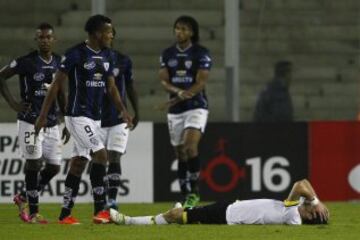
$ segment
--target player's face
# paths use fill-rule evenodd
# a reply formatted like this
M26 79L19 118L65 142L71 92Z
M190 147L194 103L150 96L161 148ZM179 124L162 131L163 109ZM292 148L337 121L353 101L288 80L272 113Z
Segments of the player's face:
M100 47L109 47L110 49L112 41L114 37L113 36L113 28L111 24L107 23L103 26L103 27L98 36L99 36L99 43Z
M187 25L180 22L175 25L175 30L174 28L175 35L177 42L181 44L181 43L185 43L191 41L191 37L193 36L193 32L191 28Z
M52 51L52 49L55 39L54 34L52 29L46 29L40 30L39 28L36 32L35 40L37 41L39 50L42 52L48 52Z

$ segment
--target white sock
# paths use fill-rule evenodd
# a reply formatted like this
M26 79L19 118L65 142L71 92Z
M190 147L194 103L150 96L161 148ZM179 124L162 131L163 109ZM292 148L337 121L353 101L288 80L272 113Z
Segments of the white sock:
M168 224L168 223L165 219L163 215L164 214L160 214L154 217L155 224L159 225Z
M152 216L143 216L135 217L125 216L125 224L128 225L150 225L154 224L154 217Z

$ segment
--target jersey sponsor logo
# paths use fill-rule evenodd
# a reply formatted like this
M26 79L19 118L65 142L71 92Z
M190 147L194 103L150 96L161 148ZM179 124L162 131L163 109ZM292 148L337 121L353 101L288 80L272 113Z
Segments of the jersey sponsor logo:
M117 77L118 76L120 72L119 68L115 68L114 67L113 72L114 77Z
M93 80L100 81L102 79L103 75L104 74L99 73L95 73L93 76Z
M171 80L172 83L189 83L193 82L193 78L188 76L184 77L173 77Z
M86 81L86 87L98 87L102 88L105 87L105 82L101 81Z
M45 79L45 75L43 73L39 72L37 74L36 72L33 76L33 79L36 81L43 81Z
M96 63L94 61L90 61L85 63L84 64L84 68L88 70L91 70L95 68L96 67Z
M185 76L187 72L185 71L187 70L177 70L176 73L177 76Z
M186 60L188 61L184 61L186 62L184 63L186 68L189 69L190 69L192 65L192 61L190 60Z
M10 63L10 68L13 68L17 66L17 62L18 61L14 60Z
M204 56L202 56L204 57L199 60L202 62L211 62L212 61L210 57L206 55Z
M108 62L104 62L103 64L106 72L107 71L109 70L110 63Z
M168 66L170 67L174 67L178 65L178 61L175 59L170 59L168 62Z
M54 66L50 66L52 65L48 66L42 66L42 69L54 69Z

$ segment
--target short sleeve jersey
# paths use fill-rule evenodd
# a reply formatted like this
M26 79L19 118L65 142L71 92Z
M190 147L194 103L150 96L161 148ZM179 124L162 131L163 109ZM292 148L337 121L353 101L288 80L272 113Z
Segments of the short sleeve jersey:
M133 79L132 68L132 63L131 59L127 56L117 51L113 50L112 49L111 53L111 59L113 66L113 74L115 78L115 82L118 90L120 94L122 101L126 107L126 86L132 84ZM109 127L117 125L124 122L122 119L110 98L106 96L103 102L103 107L102 111L101 124L102 127Z
M68 104L66 112L67 116L77 117L80 116L87 117L94 120L100 120L101 116L102 105L108 77L113 75L113 71L110 56L110 50L106 48L96 51L87 46L86 43L81 43L70 49L66 53L61 62L60 70L68 74L69 81L69 85L68 89L69 93L68 98Z
M194 44L186 49L182 50L176 44L164 50L160 58L160 67L168 69L170 83L177 87L187 90L196 83L196 75L199 70L211 70L212 62L208 49L198 44ZM173 113L175 114L198 108L208 109L208 100L204 89L191 99L183 101L169 108L169 113ZM176 97L176 94L170 94L170 98Z
M48 62L40 56L36 50L26 55L18 58L12 61L9 66L15 73L19 75L21 101L24 103L29 103L31 107L29 111L23 112L19 112L17 117L18 119L29 123L34 124L41 110L42 104L46 96L47 91L51 84L55 73L59 67L60 61L60 56L53 54ZM47 118L47 127L51 127L57 124L58 107L54 102L50 109Z
M276 200L270 199L256 199L252 200L237 201L227 207L226 216L227 223L231 225L234 224L279 224L298 225L302 223L300 215L298 210L298 206L285 207L284 202Z

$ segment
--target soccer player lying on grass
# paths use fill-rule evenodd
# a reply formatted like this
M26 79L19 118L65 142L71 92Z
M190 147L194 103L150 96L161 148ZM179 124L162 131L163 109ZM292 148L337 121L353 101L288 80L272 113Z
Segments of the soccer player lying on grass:
M329 217L329 212L325 205L319 200L314 190L308 180L304 179L295 183L288 197L285 201L281 201L270 199L258 199L230 202L217 202L213 204L185 209L181 207L171 209L165 213L154 216L130 217L111 209L110 214L111 220L117 224L128 225L172 224L170 223L187 224L193 224L197 223L208 224L282 224L296 225L305 224L327 224Z

